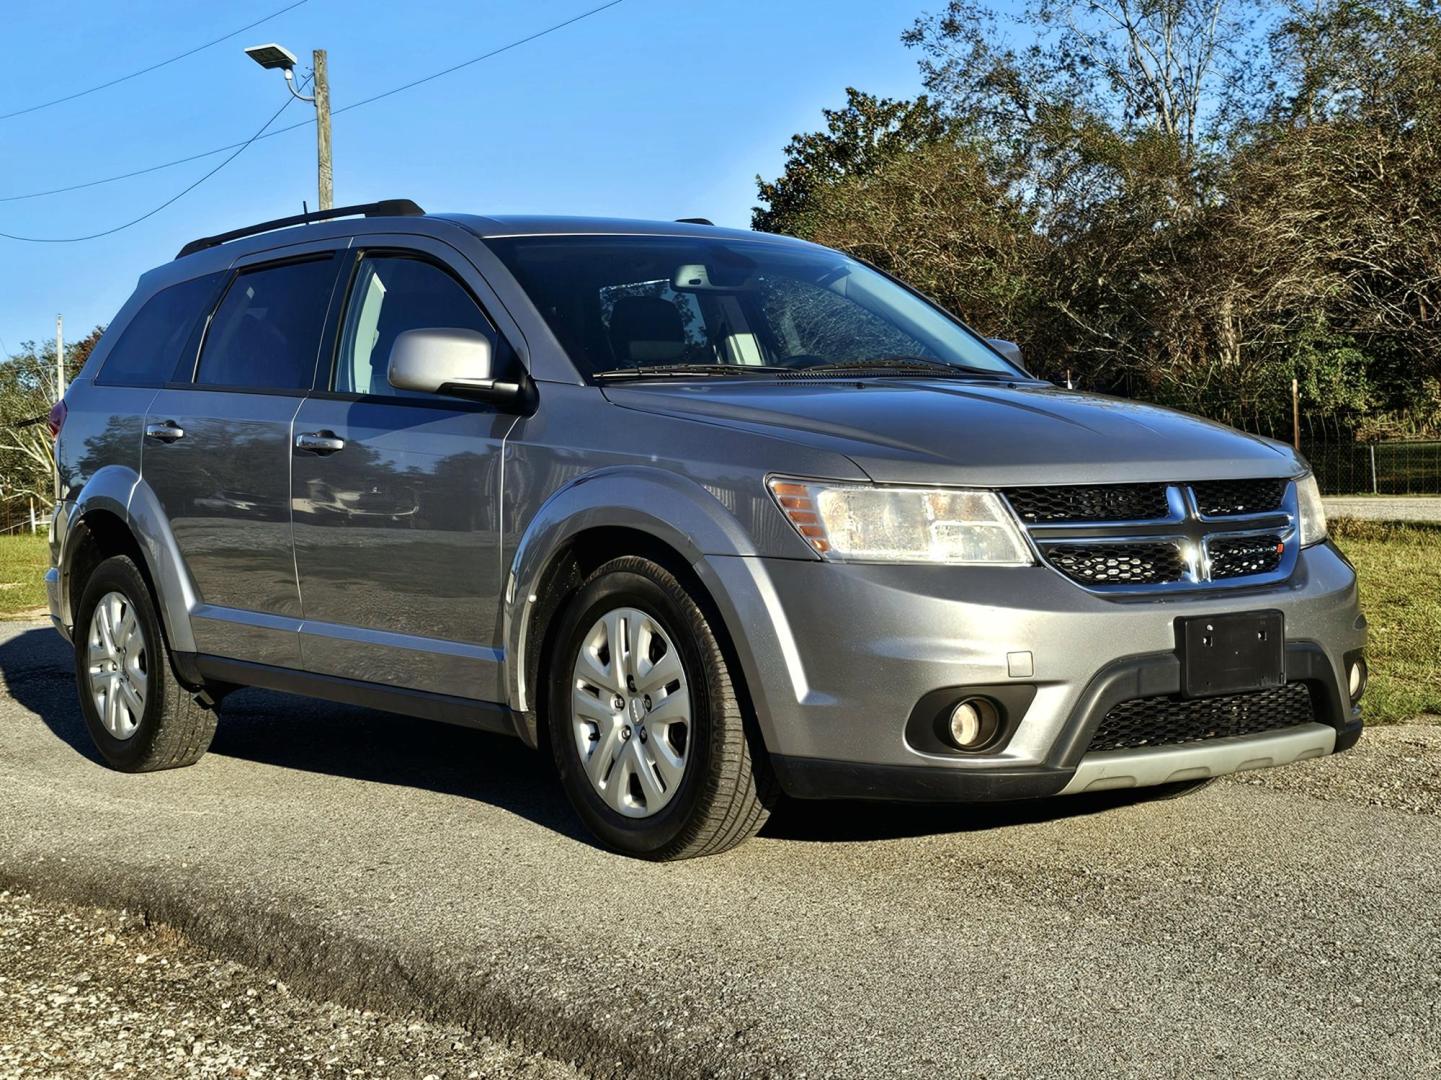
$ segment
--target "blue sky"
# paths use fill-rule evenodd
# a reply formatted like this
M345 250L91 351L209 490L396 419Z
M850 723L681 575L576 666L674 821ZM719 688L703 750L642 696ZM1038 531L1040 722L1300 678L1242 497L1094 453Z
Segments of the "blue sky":
M899 34L926 5L875 0L733 0L710 4L625 0L619 6L501 56L334 119L336 204L407 195L433 211L602 213L643 217L709 216L721 224L748 226L756 173L776 175L790 134L819 127L821 108L840 103L847 84L894 97L918 92L917 55L900 45ZM286 98L280 75L255 67L242 46L276 40L299 54L306 70L313 47L327 48L335 108L448 66L597 6L598 0L469 3L453 0L399 4L371 0L309 0L263 25L156 72L65 104L0 121L0 198L126 172L248 138ZM0 239L0 353L52 333L55 313L64 312L70 338L111 317L144 272L196 236L300 211L302 198L315 205L313 128L304 128L257 143L190 195L141 224L110 237L78 244L29 244ZM0 114L73 92L172 56L285 7L289 0L194 4L175 0L76 0L57 20L55 3L7 0L7 59L0 73ZM35 236L72 236L105 229L150 210L221 161L215 157L88 190L23 201L0 201L0 231ZM304 118L309 107L296 102L276 126Z

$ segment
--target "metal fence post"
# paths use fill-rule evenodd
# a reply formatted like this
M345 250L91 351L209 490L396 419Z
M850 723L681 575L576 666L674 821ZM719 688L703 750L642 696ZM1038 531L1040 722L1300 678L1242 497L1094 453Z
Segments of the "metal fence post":
M1374 443L1368 444L1371 478L1371 486L1373 495L1379 493L1377 476L1376 459L1376 448Z

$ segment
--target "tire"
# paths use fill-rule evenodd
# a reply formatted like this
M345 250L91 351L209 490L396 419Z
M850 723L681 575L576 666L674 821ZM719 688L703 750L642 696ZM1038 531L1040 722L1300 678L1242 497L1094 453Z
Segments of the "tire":
M587 578L560 611L550 654L546 719L550 745L564 789L582 821L605 846L631 856L660 861L716 854L740 843L762 828L778 791L757 736L746 722L729 664L706 615L678 580L660 565L640 557L621 557L604 564ZM627 660L619 666L608 645L613 640L626 643Z
M149 587L132 560L122 555L106 559L95 570L86 585L77 611L74 632L76 676L82 714L98 751L109 767L126 772L145 772L191 765L207 751L216 728L216 712L201 706L176 679ZM102 667L102 673L92 678L92 664ZM105 611L97 619L97 609L104 603Z

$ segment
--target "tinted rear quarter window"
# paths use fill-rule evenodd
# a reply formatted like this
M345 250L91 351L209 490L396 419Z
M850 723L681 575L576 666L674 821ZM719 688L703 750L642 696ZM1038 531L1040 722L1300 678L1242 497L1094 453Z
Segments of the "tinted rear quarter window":
M145 303L124 329L105 361L96 381L103 385L134 386L160 386L178 376L188 382L203 321L209 312L226 277L225 273L217 273L178 284L160 291Z
M205 386L265 389L309 389L312 381L334 277L334 259L330 257L242 271L232 282L210 324L198 366L196 382Z

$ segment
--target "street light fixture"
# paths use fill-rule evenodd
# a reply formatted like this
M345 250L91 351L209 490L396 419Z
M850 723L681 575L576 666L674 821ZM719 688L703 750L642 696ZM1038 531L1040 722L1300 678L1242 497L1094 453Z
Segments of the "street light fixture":
M280 68L288 71L294 68L298 58L292 52L275 42L245 48L244 52L263 68L270 69Z
M319 209L328 210L333 206L333 181L331 151L331 133L328 76L326 50L320 49L313 50L314 78L314 95L302 95L294 85L294 68L298 58L291 51L274 42L245 48L244 52L262 68L282 70L288 90L297 99L314 104L316 112L317 136L317 162Z

